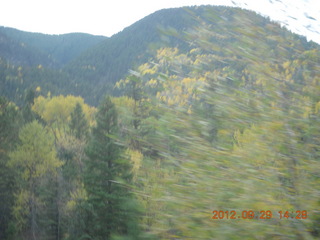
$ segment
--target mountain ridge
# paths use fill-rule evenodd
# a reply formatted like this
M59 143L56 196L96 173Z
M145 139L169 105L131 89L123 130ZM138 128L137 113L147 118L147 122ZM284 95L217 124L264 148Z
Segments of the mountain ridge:
M97 36L89 34L83 33L71 33L55 35L28 32L8 27L0 27L0 32L5 35L12 40L20 44L28 47L33 49L33 51L37 51L42 54L48 58L52 61L51 65L57 68L60 68L76 57L84 51L102 41L108 38L107 37L101 36Z
M252 11L236 8L217 6L196 6L179 8L165 9L154 12L109 38L77 33L53 36L65 40L61 47L58 42L59 50L53 50L53 41L56 45L58 40L50 40L43 44L44 40L51 36L11 30L11 43L17 50L22 49L22 56L36 64L31 64L26 61L13 61L4 55L5 51L0 51L0 56L4 62L17 67L10 70L10 80L6 79L1 81L5 88L1 93L14 100L14 96L23 96L23 88L34 88L40 86L44 94L50 91L52 95L59 94L68 94L79 95L85 98L90 104L97 105L104 94L120 94L114 88L114 84L121 79L125 78L129 70L135 68L153 58L159 49L165 47L173 48L177 47L182 52L188 52L192 47L193 41L198 35L194 34L205 25L217 35L210 39L216 45L216 49L223 55L222 49L235 46L246 38L245 46L241 46L252 50L260 47L255 45L256 39L266 48L271 48L264 54L270 54L276 50L278 46L282 48L289 48L285 56L289 56L290 46L286 46L285 41L294 41L295 47L302 49L310 49L320 47L315 43L307 42L306 38L292 33L266 18ZM75 41L82 37L86 39L91 38L96 39L85 46L75 47L76 51L71 51ZM31 38L27 41L32 48L22 47L20 39L26 39L26 35ZM40 35L42 45L35 51L31 50ZM0 39L3 34L4 28L0 28ZM17 71L20 63L23 68L21 72ZM10 47L10 42L3 37L4 41ZM53 57L52 51L61 57ZM10 81L10 91L6 87ZM32 60L38 58L44 62ZM2 45L0 40L0 50ZM69 49L65 53L64 49ZM43 66L40 70L39 65ZM23 49L28 51L24 53Z

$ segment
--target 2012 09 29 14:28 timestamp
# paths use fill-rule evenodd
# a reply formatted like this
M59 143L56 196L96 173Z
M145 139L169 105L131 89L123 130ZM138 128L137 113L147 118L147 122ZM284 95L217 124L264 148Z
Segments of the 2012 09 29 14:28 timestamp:
M279 211L275 214L272 213L272 211L268 210L255 211L251 210L245 210L241 211L229 210L225 211L219 210L216 210L212 211L213 216L211 218L215 220L230 219L270 219L274 218L283 219L306 219L308 218L308 214L307 210L287 211Z

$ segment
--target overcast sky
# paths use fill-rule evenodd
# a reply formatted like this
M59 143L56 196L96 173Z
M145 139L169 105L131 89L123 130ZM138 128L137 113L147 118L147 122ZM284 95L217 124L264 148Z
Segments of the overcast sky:
M212 5L219 5L238 6L254 10L275 20L280 21L290 29L290 30L305 36L310 40L320 43L320 0L54 0L2 0L0 11L0 26L5 26L27 31L54 34L60 34L74 32L83 32L98 35L111 36L144 17L160 9L185 6L209 4Z

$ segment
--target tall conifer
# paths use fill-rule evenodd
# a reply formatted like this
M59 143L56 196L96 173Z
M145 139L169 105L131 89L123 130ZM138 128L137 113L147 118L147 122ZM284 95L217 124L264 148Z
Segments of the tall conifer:
M83 110L80 104L81 103L77 103L75 107L73 112L71 114L71 119L69 125L71 132L75 137L79 139L83 139L87 136L88 132L88 123L83 112Z
M106 97L98 109L96 117L96 126L92 130L92 135L86 151L88 158L85 172L84 181L88 196L86 208L88 215L88 223L86 223L86 233L93 239L110 239L112 235L129 235L134 238L137 231L134 221L135 214L131 206L133 201L132 196L127 185L131 180L130 166L128 162L120 159L120 147L115 140L118 129L118 124L116 108L109 97Z
M13 205L15 187L14 174L14 170L10 169L7 165L9 158L8 154L15 146L18 140L18 136L20 117L15 105L11 103L5 98L0 96L0 214L0 239L8 239L10 230L8 228L12 219L11 213Z

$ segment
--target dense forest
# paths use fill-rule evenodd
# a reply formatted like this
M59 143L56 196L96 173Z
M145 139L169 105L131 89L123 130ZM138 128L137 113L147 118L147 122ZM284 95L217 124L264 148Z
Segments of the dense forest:
M54 36L21 32L0 27L0 239L10 240L151 239L319 239L320 233L320 46L288 31L279 25L253 12L237 8L204 6L162 10L148 16L110 38L78 34Z

